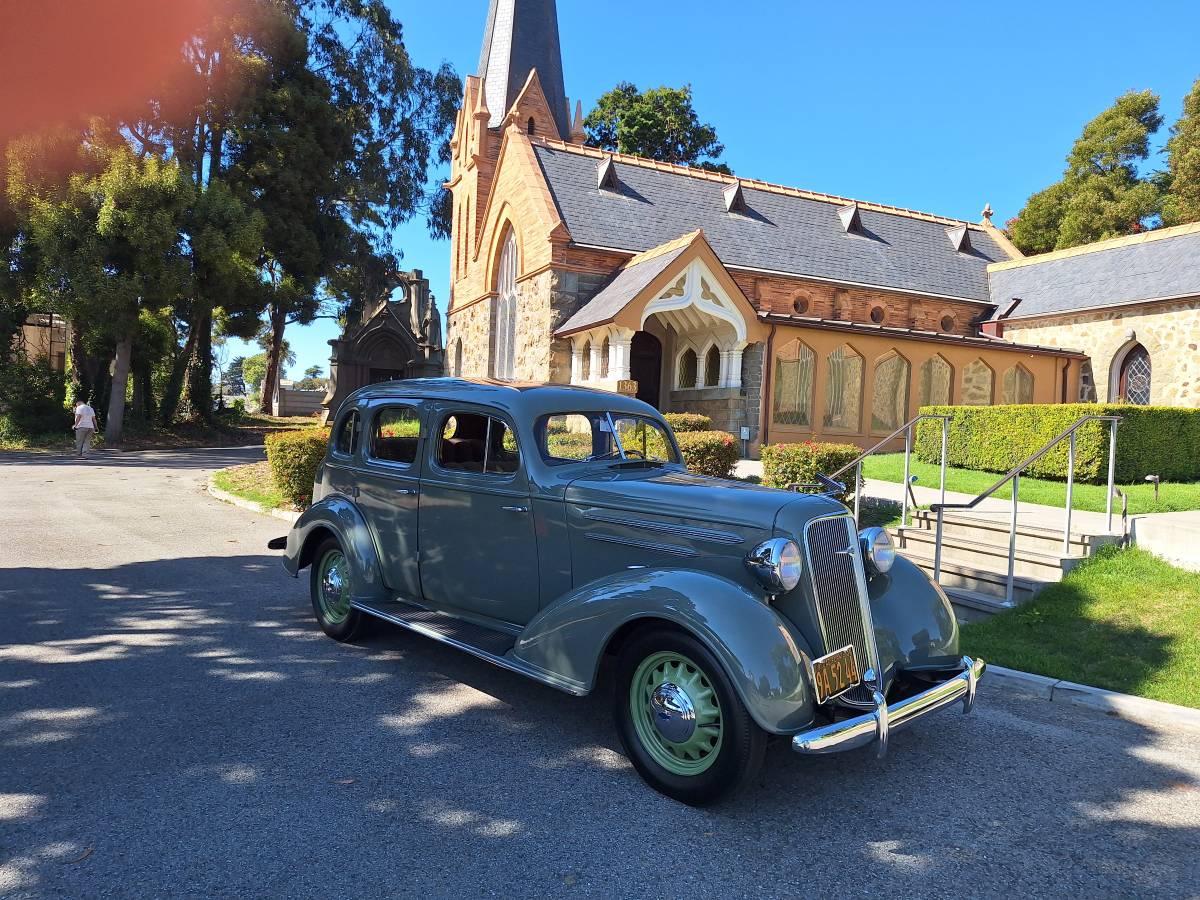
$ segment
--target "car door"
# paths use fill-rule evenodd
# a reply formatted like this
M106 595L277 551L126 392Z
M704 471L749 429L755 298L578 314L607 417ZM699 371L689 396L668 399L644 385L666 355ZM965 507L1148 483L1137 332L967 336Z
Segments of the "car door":
M362 446L362 462L358 471L358 505L365 517L380 555L384 583L404 599L417 601L422 597L418 556L422 429L420 409L417 401L389 400L373 403L366 412Z
M439 404L430 411L430 425L420 499L421 582L426 601L436 608L463 611L477 616L518 624L526 624L539 609L538 559L529 485L511 422L496 411L467 405Z

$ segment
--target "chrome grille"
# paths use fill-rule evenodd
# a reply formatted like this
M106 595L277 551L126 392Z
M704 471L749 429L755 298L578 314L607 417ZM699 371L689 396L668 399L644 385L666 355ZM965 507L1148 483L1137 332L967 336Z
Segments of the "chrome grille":
M860 594L860 585L865 585L857 543L857 536L851 517L837 516L812 520L805 529L805 540L815 605L827 653L849 645L854 647L860 669L865 671L869 667L878 671L877 656L866 598ZM860 684L838 699L852 705L871 706L871 686Z

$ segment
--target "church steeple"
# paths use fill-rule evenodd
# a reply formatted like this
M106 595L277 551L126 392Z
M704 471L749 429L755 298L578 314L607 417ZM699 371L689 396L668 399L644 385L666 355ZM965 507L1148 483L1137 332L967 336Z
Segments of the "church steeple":
M490 112L489 127L499 126L528 79L531 70L536 70L542 91L551 111L561 139L568 140L571 128L564 84L555 0L490 0L478 74L483 79L487 107Z

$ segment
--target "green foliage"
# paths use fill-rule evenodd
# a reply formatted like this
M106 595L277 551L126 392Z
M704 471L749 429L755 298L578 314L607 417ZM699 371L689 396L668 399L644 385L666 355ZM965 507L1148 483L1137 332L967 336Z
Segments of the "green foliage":
M1200 410L1123 404L1034 404L1014 406L921 407L921 414L951 415L947 449L948 465L991 472L1005 472L1085 415L1117 415L1124 418L1118 428L1116 479L1119 484L1139 481L1149 474L1156 474L1165 480L1191 481L1200 479ZM1097 483L1107 480L1109 423L1089 421L1076 432L1076 480ZM1066 478L1069 442L1065 440L1032 465L1027 473L1035 477ZM940 459L941 423L926 421L918 426L915 453L920 460L932 464Z
M698 414L686 413L667 413L663 416L676 434L690 432L709 431L713 430L713 423L710 417Z
M1172 136L1165 147L1169 164L1164 178L1166 191L1163 202L1162 217L1165 225L1178 225L1200 221L1200 79L1196 80L1183 102L1183 112L1180 119L1172 128Z
M1136 164L1150 156L1150 136L1163 124L1158 111L1159 98L1150 91L1128 92L1087 125L1067 156L1067 166L1061 181L1033 195L1009 228L1012 241L1025 253L1042 253L1143 230L1148 220L1160 211L1160 191L1155 181L1141 179Z
M805 441L798 443L784 443L769 445L760 448L763 467L763 483L768 486L783 489L793 484L807 485L816 484L818 474L831 475L859 455L862 450L853 444L827 443Z
M325 455L330 433L328 429L312 428L302 430L281 432L267 435L265 439L267 457L276 490L297 508L307 508L312 502L312 492L318 468Z
M740 446L738 440L726 431L686 431L675 436L688 471L698 474L721 478L731 478L734 467L740 458Z
M730 168L717 160L724 150L713 125L700 122L692 103L692 91L690 85L679 88L660 87L642 91L629 82L622 82L600 97L595 108L589 113L584 122L588 145L612 151L673 163L730 173Z
M43 362L28 362L18 359L0 363L0 431L8 442L53 432L69 434L73 418L65 409L66 386L64 377L53 371Z
M242 375L245 386L250 394L256 394L266 374L267 362L267 356L264 352L243 358L242 365Z

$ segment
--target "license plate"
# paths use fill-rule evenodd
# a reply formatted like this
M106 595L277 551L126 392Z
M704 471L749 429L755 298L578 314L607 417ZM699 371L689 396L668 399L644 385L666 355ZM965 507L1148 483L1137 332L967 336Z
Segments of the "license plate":
M824 703L858 684L861 680L855 652L853 646L847 646L812 661L813 681L817 702Z

